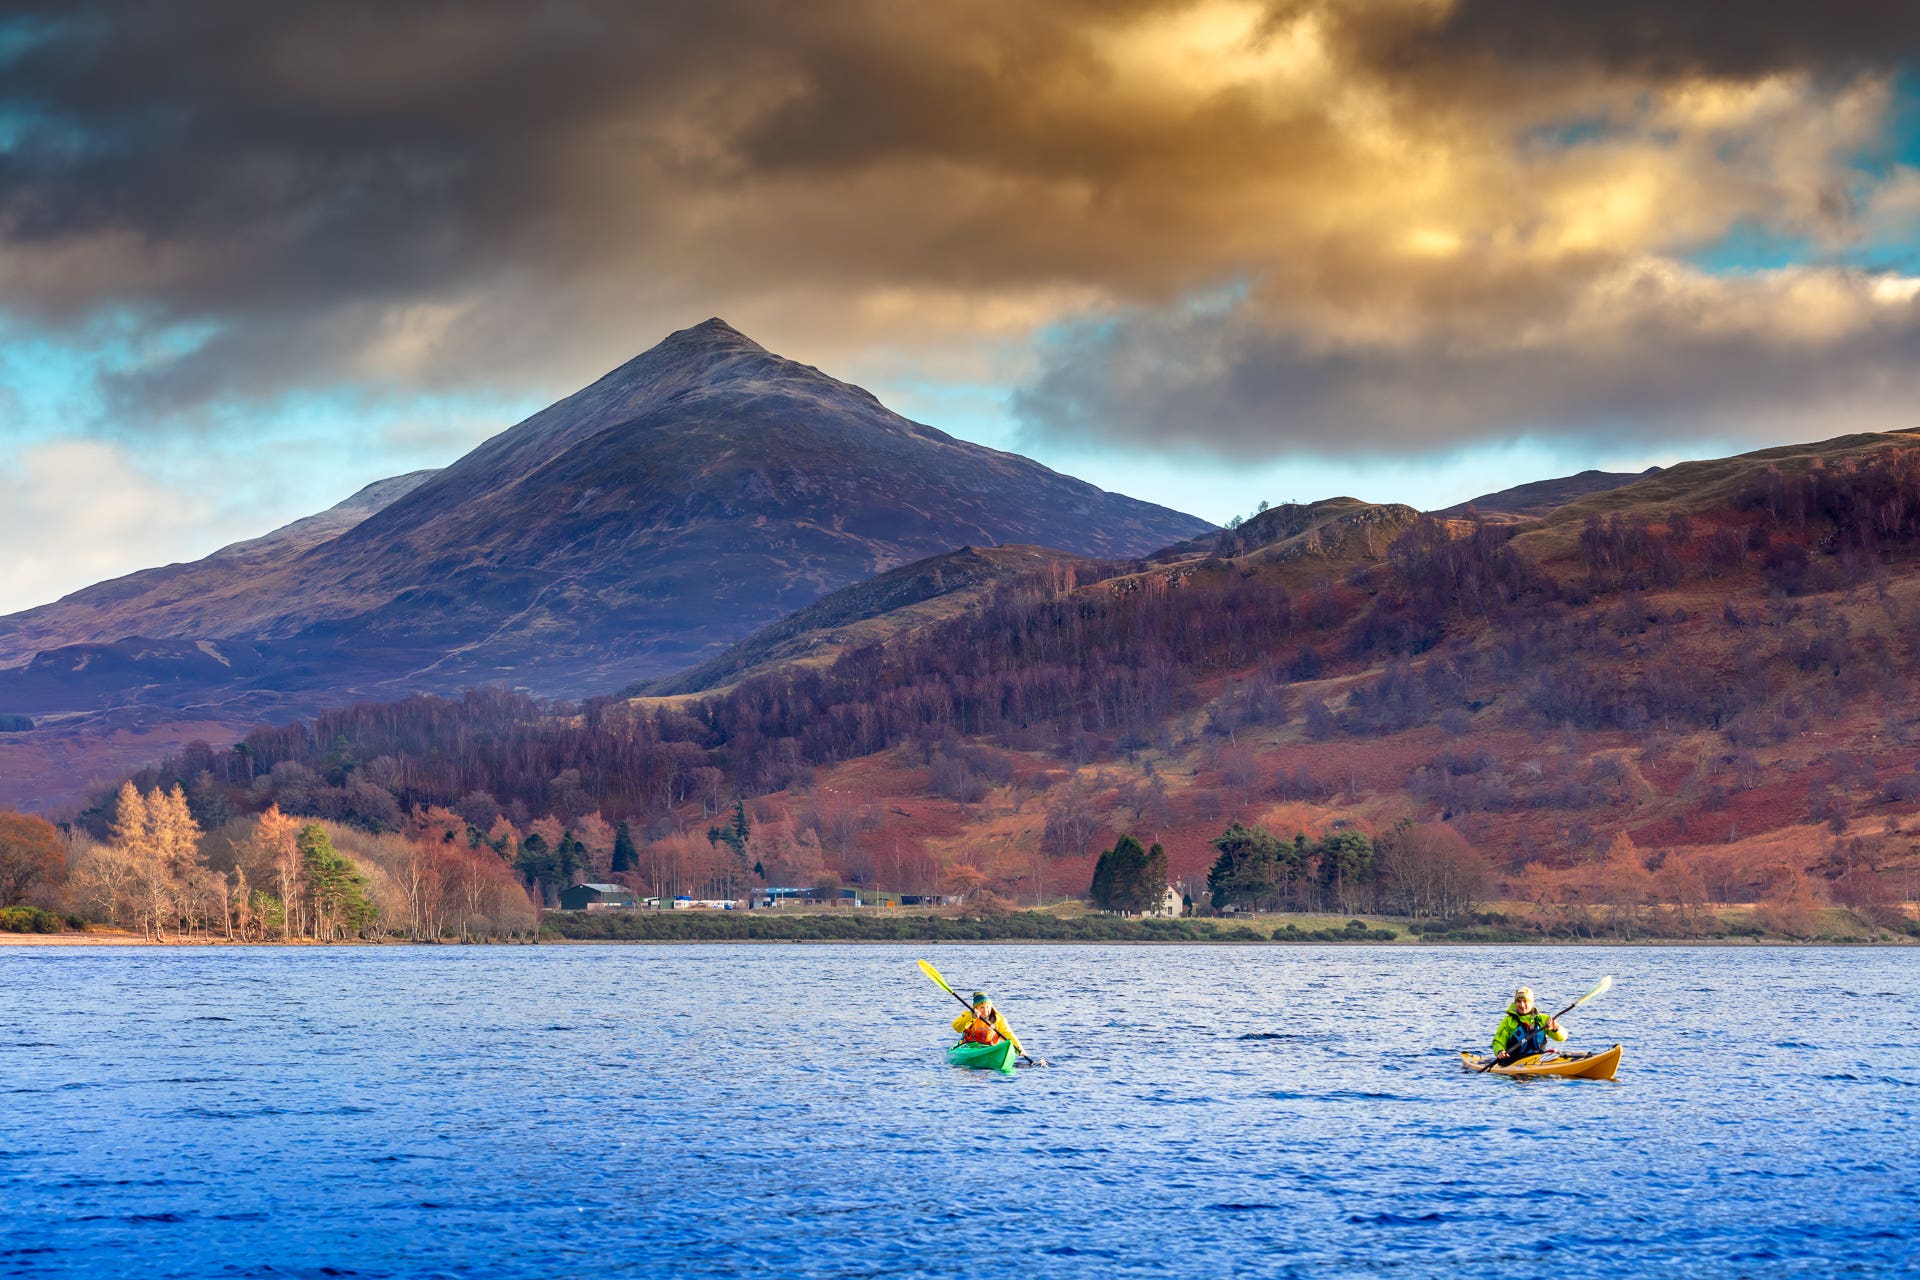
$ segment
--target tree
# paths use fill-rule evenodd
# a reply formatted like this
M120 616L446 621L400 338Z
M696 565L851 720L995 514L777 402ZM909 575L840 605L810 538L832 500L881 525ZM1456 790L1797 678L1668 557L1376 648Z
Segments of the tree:
M735 876L744 881L749 866L748 849L751 833L751 827L745 811L743 799L736 798L733 813L726 825L709 828L707 836L710 845L717 847L723 844L731 851L726 866L727 897L734 897Z
M0 907L20 905L33 885L57 881L65 866L65 850L56 827L38 817L12 812L0 812Z
M189 932L205 922L203 907L209 900L204 861L200 848L201 828L193 816L184 790L177 784L166 794L155 788L146 799L147 825L150 843L150 853L160 874L169 882L177 917L183 920Z
M1157 841L1149 848L1147 866L1141 878L1138 911L1158 911L1164 903L1170 872L1168 856L1163 846Z
M377 912L365 895L366 878L346 859L336 851L325 828L318 823L309 823L299 832L298 843L315 937L328 941L343 936L359 935L374 922Z
M1364 834L1349 830L1334 833L1321 840L1317 847L1321 883L1343 912L1353 912L1370 879L1374 861L1372 844Z
M283 938L304 932L298 905L302 899L301 856L297 841L301 827L296 820L282 813L277 805L271 805L260 816L250 841L260 865L268 869L278 891L270 905L262 904L258 913L264 926L270 923L278 927ZM256 896L269 897L261 890Z
M1089 786L1079 779L1075 779L1047 810L1042 835L1042 850L1055 855L1075 856L1083 855L1100 825L1100 813Z
M1389 911L1414 917L1448 918L1472 911L1493 891L1493 874L1489 863L1453 828L1441 823L1416 824L1403 821L1374 843L1383 904Z
M151 801L162 798L156 788L150 797L143 797L130 781L123 784L117 796L115 815L109 827L111 846L127 873L121 882L120 899L145 933L156 937L174 910L173 884L156 833Z
M627 822L623 821L618 825L612 852L611 870L616 874L634 872L638 867L638 853Z
M588 855L585 845L575 837L571 830L566 830L563 834L553 853L553 868L556 885L571 885L588 863Z
M1166 885L1167 859L1164 849L1156 843L1149 852L1130 834L1121 836L1112 849L1103 852L1097 861L1089 891L1090 898L1100 909L1124 913L1140 913L1157 907L1163 898Z
M1290 850L1261 826L1247 826L1236 822L1210 843L1219 853L1207 879L1213 908L1220 911L1231 905L1258 909L1277 905L1285 893Z

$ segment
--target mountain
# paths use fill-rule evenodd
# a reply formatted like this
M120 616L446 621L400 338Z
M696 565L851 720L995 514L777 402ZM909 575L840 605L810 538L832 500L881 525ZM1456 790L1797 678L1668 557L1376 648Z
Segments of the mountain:
M1589 469L1570 476L1531 482L1484 495L1433 513L1443 517L1459 518L1465 516L1470 508L1484 520L1497 523L1512 523L1543 516L1581 497L1620 488L1659 473L1663 469L1656 466L1639 473L1616 473Z
M384 481L329 512L207 558L93 586L55 603L0 620L0 710L69 717L109 707L221 705L248 716L369 697L503 681L545 695L576 696L684 669L827 593L906 563L968 545L1043 544L1095 558L1132 556L1209 529L1205 521L1096 488L1022 457L960 441L891 412L869 392L772 353L716 318L679 332L582 390L484 443L446 469Z

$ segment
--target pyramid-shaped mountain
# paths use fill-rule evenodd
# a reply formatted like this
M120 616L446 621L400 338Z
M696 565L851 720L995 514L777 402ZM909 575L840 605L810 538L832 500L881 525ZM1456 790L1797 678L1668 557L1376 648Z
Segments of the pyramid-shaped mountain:
M285 706L500 681L547 695L584 695L685 668L824 594L899 565L966 545L1037 544L1095 557L1135 556L1206 530L1206 522L1066 477L1026 458L964 442L891 412L867 391L773 354L716 318L676 334L596 382L484 443L446 469L393 485L323 528L331 536L278 540L271 555L216 557L107 583L0 622L0 711L72 711L124 697L206 701L209 682L256 693L262 711L279 695L303 694Z

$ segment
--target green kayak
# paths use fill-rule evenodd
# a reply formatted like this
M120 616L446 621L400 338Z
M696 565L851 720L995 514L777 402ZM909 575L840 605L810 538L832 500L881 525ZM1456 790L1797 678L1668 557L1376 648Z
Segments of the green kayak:
M1015 1049L1011 1040L992 1045L982 1045L962 1041L947 1050L947 1061L953 1066L1001 1071L1009 1075L1014 1074Z

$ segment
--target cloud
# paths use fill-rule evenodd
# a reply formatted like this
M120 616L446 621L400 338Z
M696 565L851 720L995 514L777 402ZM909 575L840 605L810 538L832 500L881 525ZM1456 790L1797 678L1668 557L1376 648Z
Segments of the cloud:
M0 467L0 546L7 548L7 573L0 577L0 615L43 603L79 585L177 559L192 559L215 548L207 543L210 528L222 523L212 503L146 475L119 445L94 441L64 440L28 446Z
M1359 331L1336 339L1254 299L1184 314L1149 312L1067 330L1044 357L1048 368L1016 397L1019 413L1052 436L1256 459L1294 452L1322 457L1437 452L1477 440L1556 436L1617 446L1673 440L1814 438L1858 429L1911 427L1920 397L1920 280L1804 268L1722 278L1654 259L1595 276L1512 324L1481 322L1500 302L1467 303L1460 323L1430 322L1414 332Z
M1587 434L1621 421L1741 420L1749 411L1874 422L1903 393L1910 318L1879 281L1842 265L1853 249L1913 234L1913 176L1862 166L1900 111L1897 71L1920 22L1902 5L1726 11L1702 0L1572 7L1505 0L1058 0L980 0L961 9L860 0L801 5L457 2L207 3L185 7L22 3L0 86L0 292L11 315L53 332L111 314L193 342L158 342L102 380L109 415L135 433L232 421L280 396L345 388L370 397L571 390L671 329L719 312L778 350L837 369L1004 370L1009 347L1047 333L1019 403L1032 436L1251 451L1432 446L1519 429ZM1687 264L1743 226L1806 246L1801 270L1715 281Z

